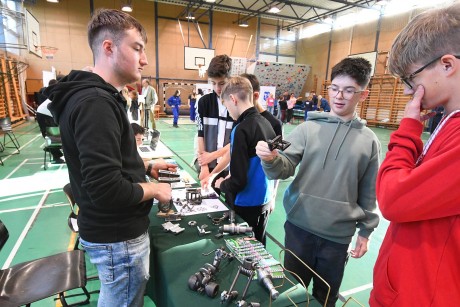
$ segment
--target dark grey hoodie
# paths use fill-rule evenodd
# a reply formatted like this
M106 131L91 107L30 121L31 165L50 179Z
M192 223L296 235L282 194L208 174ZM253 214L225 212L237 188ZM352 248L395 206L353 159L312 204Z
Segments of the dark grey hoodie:
M376 195L375 191L376 177L380 161L380 143L374 133L365 126L365 122L356 116L353 120L345 122L329 113L321 112L310 112L307 121L297 127L286 138L292 145L269 163L263 161L263 168L267 176L271 179L285 179L294 175L297 166L299 165L297 175L286 191L284 197L284 205L288 220L300 228L326 239L343 244L349 244L358 227L360 236L367 238L378 224L379 218L375 212L376 208Z
M119 242L135 238L146 232L149 224L148 216L153 200L140 203L143 196L143 190L138 183L145 182L145 170L143 162L138 154L135 139L125 111L126 102L120 93L111 85L107 83L97 74L81 71L73 71L58 83L47 88L45 94L52 101L49 108L60 128L64 152L69 172L71 187L80 210L78 217L79 233L84 240L95 243L108 243Z

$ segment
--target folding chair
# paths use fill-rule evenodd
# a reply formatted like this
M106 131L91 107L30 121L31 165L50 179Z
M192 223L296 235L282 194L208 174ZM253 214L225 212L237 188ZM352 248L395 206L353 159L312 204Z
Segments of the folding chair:
M13 307L25 305L29 307L32 303L57 294L63 306L75 306L89 303L90 295L86 288L86 266L84 252L80 250L74 250L42 258L21 263L5 269L0 270L0 306L7 307ZM86 297L83 301L70 304L67 303L64 292L79 288L81 288ZM9 237L9 233L5 225L0 220L0 251Z
M12 129L11 123L11 119L9 117L5 117L0 119L0 131L3 135L3 144L1 144L1 150L2 152L4 148L16 148L19 153L20 151L20 145ZM14 146L6 146L6 136L8 136Z
M74 198L73 195L70 183L67 183L63 188L63 190L69 202L70 207L71 211L68 218L68 225L72 232L76 233L77 235L75 242L74 249L74 250L78 250L79 240L77 220L78 214L78 207Z
M45 145L43 149L44 151L44 170L47 170L48 158L47 160L48 156L51 163L52 155L51 150L60 150L62 149L62 145L59 127L46 127Z
M74 197L72 191L70 183L67 183L63 188L63 190L68 200L71 210L71 211L68 218L68 225L71 231L76 234L75 244L73 249L75 250L79 250L79 245L80 241L79 238L80 238L78 233L79 231L77 222L78 212L79 209ZM97 280L99 278L96 274L95 276L88 276L87 279L89 281L93 280Z

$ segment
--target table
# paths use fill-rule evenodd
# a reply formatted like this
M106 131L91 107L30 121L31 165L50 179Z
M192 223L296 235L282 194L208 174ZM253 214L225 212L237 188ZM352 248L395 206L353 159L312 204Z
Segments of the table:
M147 152L143 152L138 149L139 154L143 160L148 160L162 158L169 158L174 156L174 155L170 149L160 140L159 140L156 147L155 151Z
M165 232L161 225L165 221L155 216L158 209L154 206L150 215L151 222L149 230L151 242L150 280L147 286L147 293L159 307L180 306L218 306L220 302L220 293L224 290L228 290L236 275L240 264L235 258L231 263L226 259L222 260L215 280L220 286L217 297L213 298L188 289L188 278L195 273L207 263L213 263L214 251L208 256L203 256L202 253L207 253L225 245L224 240L214 238L219 226L212 225L211 220L205 215L190 216L179 222L181 227L186 228L184 232L177 235ZM270 302L269 292L255 280L251 283L245 299L248 302L258 302L263 306L295 306L289 299L290 297L300 306L305 306L307 301L307 294L304 288L297 282L293 285L287 281L281 286L283 279L275 279L273 283L280 293L277 300ZM239 294L238 298L229 303L223 305L233 306L237 300L241 299L244 287L247 281L247 277L241 275L235 287ZM192 227L187 224L192 220L196 221L197 225L208 224L208 229L213 233L200 237L198 233L196 226ZM310 306L321 306L318 302L310 297ZM212 217L220 217L222 213L213 213ZM287 274L290 280L296 281L291 275Z

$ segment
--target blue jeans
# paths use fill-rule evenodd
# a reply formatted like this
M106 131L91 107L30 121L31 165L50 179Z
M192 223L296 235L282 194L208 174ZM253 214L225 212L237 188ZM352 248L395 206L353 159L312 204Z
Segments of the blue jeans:
M274 106L267 106L267 111L271 113L272 115L274 111Z
M97 268L99 277L101 284L98 303L98 307L127 306L143 306L144 298L143 298L146 285L149 278L149 265L150 241L148 232L136 238L124 242L110 243L91 243L80 239L81 244L88 255L91 261Z
M291 251L303 261L330 285L331 289L326 306L330 307L334 306L338 298L339 290L343 277L345 265L348 259L348 244L342 244L330 241L317 236L302 229L287 221L285 224L285 247ZM289 270L294 272L300 277L307 288L313 277L313 295L323 306L327 296L328 287L299 261L288 252L286 252L284 261L285 267Z

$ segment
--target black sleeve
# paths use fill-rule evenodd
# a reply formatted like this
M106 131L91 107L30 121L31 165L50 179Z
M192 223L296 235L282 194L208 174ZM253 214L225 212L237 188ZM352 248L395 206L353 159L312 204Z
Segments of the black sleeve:
M78 149L78 158L81 164L82 186L87 192L92 201L96 206L107 207L120 207L137 205L143 197L143 191L140 185L129 180L123 175L123 171L121 146L126 146L126 144L122 144L122 114L120 114L118 108L106 97L100 97L91 98L82 103L73 111L71 119L72 125L74 130L75 142Z
M234 134L234 137L231 150L230 168L230 172L231 176L227 179L222 182L220 187L221 191L227 194L230 193L235 197L238 192L242 191L245 187L247 183L247 172L249 168L248 137L245 134L241 129L237 129Z

